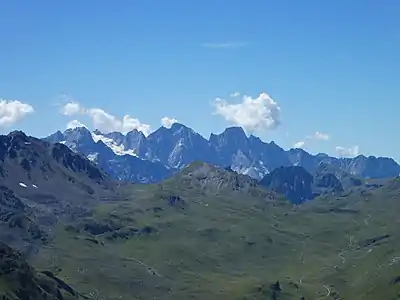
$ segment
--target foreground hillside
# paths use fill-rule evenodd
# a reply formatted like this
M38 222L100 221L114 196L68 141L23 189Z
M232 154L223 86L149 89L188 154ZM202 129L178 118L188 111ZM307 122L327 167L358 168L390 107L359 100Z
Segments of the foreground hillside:
M10 300L21 300L70 299L87 298L80 295L66 283L49 271L46 265L38 272L26 262L25 258L33 259L44 245L52 245L55 237L53 228L66 221L72 222L89 213L105 197L109 198L116 193L115 186L104 173L84 157L71 151L68 147L60 144L55 145L27 136L21 132L17 131L4 136L0 136L0 298Z
M199 162L193 163L167 180L149 185L114 183L90 161L63 145L55 145L15 132L1 137L0 212L0 241L19 249L38 272L24 262L21 256L6 246L1 257L0 292L8 296L4 299L43 299L43 293L27 298L19 292L47 291L46 300L57 292L57 299L77 298L77 292L70 293L69 284L88 297L98 299L279 299L348 299L353 300L398 299L400 291L400 241L399 236L400 180L391 180L366 188L359 186L336 193L326 193L297 207L278 194L260 186L257 181L247 176ZM282 185L277 179L288 174L284 168L271 178L270 186L278 192ZM323 187L337 187L331 175L322 181ZM298 182L297 175L292 178Z
M197 163L185 169L175 177L156 185L140 185L123 187L124 198L99 204L92 216L82 219L77 223L57 227L57 238L52 245L43 247L35 261L38 266L46 266L84 291L103 299L347 299L355 300L396 299L400 292L400 243L398 227L400 221L398 217L400 184L396 180L385 186L368 192L358 191L336 198L321 198L294 208L284 199L275 194L259 188L254 181L245 176L226 171L207 165Z
M53 237L51 228L64 219L73 220L89 213L92 206L96 204L101 198L108 197L115 194L115 184L101 171L92 163L82 156L73 152L66 146L59 144L54 145L32 137L28 137L24 133L17 131L5 136L0 136L0 239L21 251L25 254L34 253L41 244L50 242Z
M41 272L36 271L24 260L20 254L16 252L6 245L0 242L0 298L4 300L22 300L26 299L37 300L70 300L85 299L82 296L67 284L53 275L52 273L47 271Z

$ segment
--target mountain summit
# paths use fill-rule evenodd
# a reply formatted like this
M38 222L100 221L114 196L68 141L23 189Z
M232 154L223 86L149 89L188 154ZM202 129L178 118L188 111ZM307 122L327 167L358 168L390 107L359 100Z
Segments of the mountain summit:
M63 133L58 132L44 139L52 143L62 143L75 151L80 152L96 163L113 177L119 179L145 183L156 182L168 177L194 161L201 161L223 167L230 167L233 171L250 176L259 180L277 168L281 167L298 166L303 167L308 173L315 174L319 170L321 163L328 166L336 174L343 173L350 174L355 177L370 178L386 178L398 176L400 172L400 167L392 158L378 157L361 155L354 158L341 158L331 157L325 154L313 155L302 149L295 149L285 150L272 141L268 143L252 135L248 136L241 127L229 127L219 134L213 134L207 139L183 124L175 123L169 128L161 127L146 137L143 133L136 130L123 134L119 132L103 133L97 130L91 132L83 127L67 130Z

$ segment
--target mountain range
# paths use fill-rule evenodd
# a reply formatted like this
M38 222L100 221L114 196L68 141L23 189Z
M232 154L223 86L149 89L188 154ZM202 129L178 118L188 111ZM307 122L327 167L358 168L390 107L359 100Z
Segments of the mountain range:
M115 180L85 156L60 143L51 143L16 131L0 138L0 298L16 300L73 299L211 299L297 300L302 299L397 299L400 291L398 218L400 183L399 178L380 180L360 179L344 171L338 171L330 164L320 164L313 175L301 166L284 166L275 168L260 181L226 167L196 161L175 169L172 176L153 184L141 184ZM128 158L151 164L157 163L126 154ZM114 142L98 140L96 145ZM302 204L293 206L287 199Z
M247 136L244 130L239 127L231 127L226 129L220 134L213 134L207 139L181 123L174 123L171 128L161 127L146 137L142 132L134 130L124 134L119 132L103 133L97 130L92 132L84 127L69 129L64 132L58 131L44 139L52 143L62 143L75 151L82 153L113 177L117 179L143 183L157 182L170 176L194 161L200 161L231 169L238 173L248 175L255 179L260 180L278 167L300 166L313 175L322 168L329 168L339 179L350 174L354 177L379 179L394 177L400 175L400 166L391 158L359 155L353 158L339 158L321 154L313 155L300 148L285 150L273 142L264 142L259 138L253 135Z

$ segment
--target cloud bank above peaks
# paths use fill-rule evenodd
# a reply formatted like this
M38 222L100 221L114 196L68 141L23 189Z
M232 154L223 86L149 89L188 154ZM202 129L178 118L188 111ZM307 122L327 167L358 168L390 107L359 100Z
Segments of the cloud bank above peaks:
M16 123L24 118L30 114L34 113L34 109L31 105L15 100L5 100L0 98L0 127L8 127Z
M315 134L309 137L312 139L321 140L326 141L330 139L330 136L328 134L319 132L318 131L314 133Z
M151 127L147 124L141 123L139 119L134 118L129 115L126 115L121 118L119 118L111 114L106 112L100 108L87 108L83 106L78 102L74 101L70 101L62 106L60 111L62 115L69 116L74 116L78 115L90 117L94 128L106 133L110 132L117 131L124 133L128 132L132 130L136 129L142 132L147 136L151 131ZM68 126L75 126L81 124L79 120L74 120L69 122Z
M169 128L173 125L171 124L177 123L178 121L178 120L174 118L164 117L161 119L161 123L164 127Z
M87 128L87 126L82 123L78 120L72 120L68 122L66 128L69 129L73 129L81 127L83 127Z
M305 142L303 141L298 141L300 142L296 142L293 146L293 148L297 148L295 149L299 148L303 148L305 144Z
M277 102L275 102L267 93L261 93L258 97L254 98L250 96L244 95L242 98L242 102L238 103L230 103L224 99L218 98L213 102L214 110L214 114L221 116L227 121L233 125L242 127L247 133L261 132L276 129L281 124L280 117L280 113L281 109Z
M330 140L330 135L317 131L315 133L311 135L307 135L303 140L296 142L293 146L293 148L302 148L306 145L307 141L313 140L326 141Z
M357 146L355 146L348 148L343 147L339 146L338 145L335 149L338 155L342 157L354 157L360 155L359 146L355 145Z

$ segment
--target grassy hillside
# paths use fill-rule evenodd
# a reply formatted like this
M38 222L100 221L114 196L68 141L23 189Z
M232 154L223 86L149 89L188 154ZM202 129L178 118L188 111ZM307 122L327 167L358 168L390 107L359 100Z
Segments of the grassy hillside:
M248 177L196 163L173 178L157 185L127 185L122 188L120 199L100 203L91 214L70 224L59 224L55 229L55 239L41 249L35 260L35 265L49 269L87 294L98 299L311 299L389 300L400 299L400 242L398 230L400 220L398 216L400 184L397 180L371 191L355 191L339 198L320 198L297 207L273 193L261 189Z
M3 243L0 243L0 298L4 300L63 300L71 300L84 299L76 291L64 282L56 277L50 272L37 272L29 265L26 262L21 255Z

